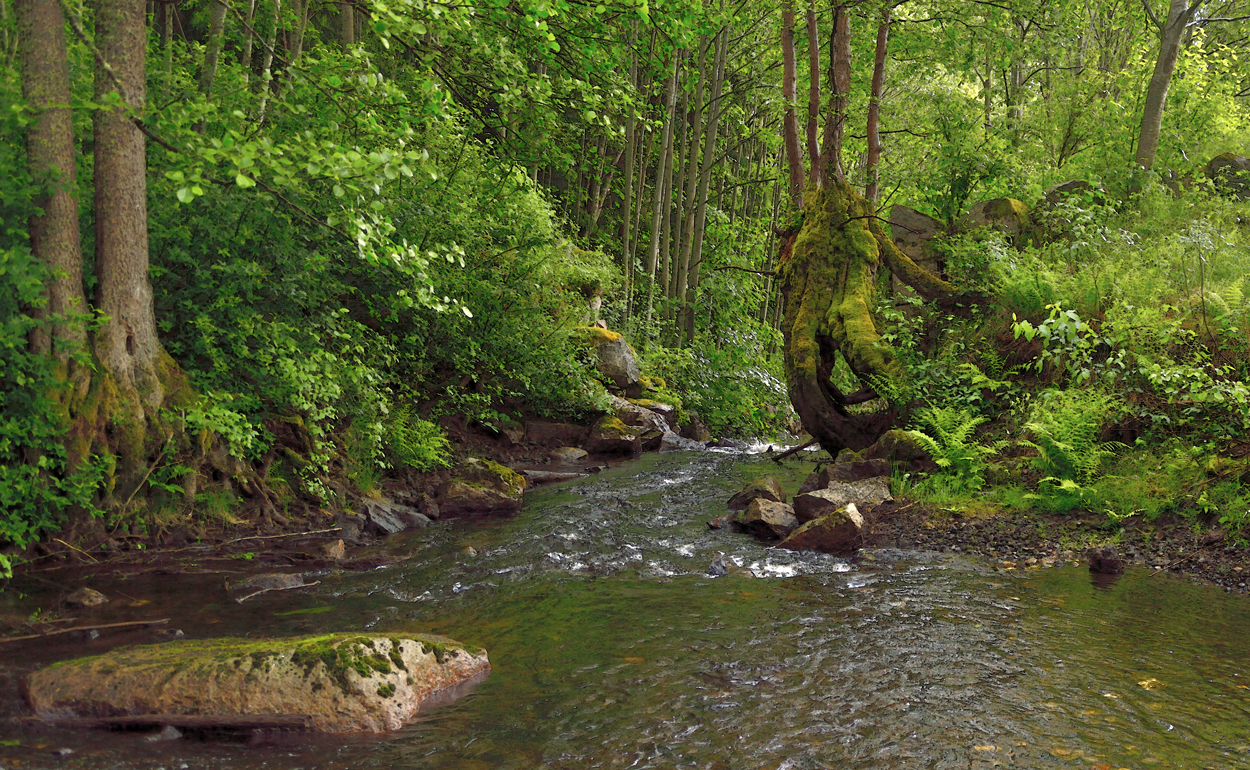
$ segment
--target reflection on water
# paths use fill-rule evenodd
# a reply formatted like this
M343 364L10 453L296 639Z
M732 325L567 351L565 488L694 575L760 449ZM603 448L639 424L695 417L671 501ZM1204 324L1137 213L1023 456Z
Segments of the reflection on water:
M189 634L290 634L322 629L420 627L489 648L495 671L470 696L427 714L395 736L349 740L295 738L266 747L147 741L137 735L56 733L12 726L19 747L0 746L0 765L17 757L24 767L215 768L936 768L1189 767L1250 768L1249 612L1243 599L1131 571L1114 583L1094 585L1084 569L1066 568L1003 575L976 561L933 554L881 551L854 565L833 557L770 550L742 536L705 527L738 484L777 468L761 458L648 456L574 485L536 491L518 517L484 526L442 525L387 544L411 557L401 564L362 575L324 574L314 590L245 609L217 607L210 623L182 622ZM175 598L208 578L161 578L173 588L167 601L173 615ZM722 554L729 574L710 578L707 567ZM805 467L781 479L793 492ZM63 745L76 753L53 759L49 752Z

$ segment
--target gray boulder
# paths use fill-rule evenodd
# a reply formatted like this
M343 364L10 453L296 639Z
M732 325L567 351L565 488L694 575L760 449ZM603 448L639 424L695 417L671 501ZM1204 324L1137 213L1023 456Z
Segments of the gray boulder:
M854 504L847 505L823 516L803 523L777 546L789 550L814 550L827 553L843 555L853 553L859 546L864 526L864 519Z
M1243 200L1250 198L1250 158L1229 152L1218 155L1207 164L1206 169L1207 176L1212 179L1217 190L1224 194Z
M365 499L363 504L366 527L375 534L384 536L392 535L410 528L421 528L429 525L431 520L414 508L389 502Z
M741 530L765 539L784 539L799 524L792 507L788 504L757 498L750 502L746 509L735 515L733 521Z
M636 398L642 394L641 372L632 349L619 332L597 327L577 327L574 332L583 342L593 347L596 353L598 370L609 378L617 390L632 398Z
M982 228L998 231L1006 236L1010 243L1021 245L1021 237L1029 224L1029 207L1017 199L1003 197L982 202L973 206L958 222L958 229L962 232L970 232Z
M685 451L703 451L706 447L704 443L683 437L670 431L663 434L658 451L662 452Z
M794 498L794 508L796 516L800 522L806 522L828 514L849 504L870 507L893 499L889 491L889 477L876 477L852 482L833 482L828 487L800 494Z
M809 475L799 490L800 494L827 488L832 484L850 482L881 476L888 476L890 472L889 461L882 459L869 460L849 462L839 462L831 465L827 465Z
M641 451L640 431L628 426L615 416L608 416L603 418L591 429L586 442L587 449L593 453L602 454L635 454Z
M747 483L729 499L727 505L730 510L745 510L754 499L762 499L785 503L786 496L779 483L775 478L770 476L759 478Z
M311 729L333 733L391 731L405 726L431 696L490 672L487 653L440 636L398 633L383 637L357 634L334 634L286 639L209 639L120 648L104 655L62 662L34 672L23 682L22 692L36 717L47 719L137 715L194 715L206 722L217 716L225 723L247 716L303 715Z
M475 458L468 458L463 465L456 469L455 474L442 488L439 504L440 513L452 515L471 513L476 514L511 513L519 510L526 487L525 478L511 469L491 461Z

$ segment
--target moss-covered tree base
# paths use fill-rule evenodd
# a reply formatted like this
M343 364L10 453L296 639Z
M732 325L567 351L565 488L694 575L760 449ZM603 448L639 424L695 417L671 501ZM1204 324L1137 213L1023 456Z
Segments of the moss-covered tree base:
M898 386L905 374L889 345L881 337L873 313L878 269L883 262L900 278L928 298L954 292L955 288L922 270L896 248L877 222L872 205L843 181L831 181L822 187L810 186L805 195L802 228L796 233L783 233L778 259L784 308L782 329L785 345L785 368L790 399L806 430L831 454L846 448L858 450L869 446L896 421L893 409L853 416L846 407L876 398L882 385ZM839 354L865 387L851 395L840 392L830 379Z

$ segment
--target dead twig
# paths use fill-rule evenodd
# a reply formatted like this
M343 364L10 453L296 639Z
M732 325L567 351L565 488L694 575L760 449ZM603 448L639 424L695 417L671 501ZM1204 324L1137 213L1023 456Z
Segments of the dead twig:
M98 563L98 560L89 553L58 538L52 538L53 541L61 544L85 556L93 562Z
M78 631L84 631L148 626L168 623L170 618L156 620L120 622L119 623L87 625L55 630L44 633L14 637L0 638L0 643L4 643L48 637Z

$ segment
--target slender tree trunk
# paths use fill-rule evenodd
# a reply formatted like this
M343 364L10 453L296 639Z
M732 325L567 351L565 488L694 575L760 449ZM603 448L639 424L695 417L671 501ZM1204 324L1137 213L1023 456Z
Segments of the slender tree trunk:
M689 110L689 95L683 92L681 105L678 112L682 119L678 125L682 128L681 142L673 171L674 176L669 192L671 210L669 227L668 251L665 255L664 274L666 278L665 297L671 300L676 296L677 269L682 251L682 239L685 210L683 193L686 179L686 165L690 143ZM671 320L673 310L670 302L665 308L663 315L664 320Z
M700 140L703 134L703 101L707 80L707 51L711 42L705 34L701 41L699 57L699 73L692 112L692 124L689 131L690 139L683 226L682 245L673 297L679 300L681 319L689 308L686 304L690 264L695 236L698 203L697 198L700 173Z
M1171 0L1167 18L1160 30L1160 48L1148 87L1137 145L1136 161L1142 168L1150 169L1154 162L1160 138L1163 115L1170 83L1179 53L1180 45L1187 27L1202 4L1202 0L1196 0L1192 6L1187 5L1186 0Z
M258 112L257 123L264 122L272 85L272 65L278 34L281 24L281 0L273 0L273 12L272 27L265 43L262 59L261 86L261 95Z
M809 170L809 184L820 184L822 167L820 146L818 140L818 122L821 109L820 104L820 52L815 5L815 0L809 0L807 15L808 56L809 62L809 92L806 136Z
M721 113L721 98L725 75L725 60L730 29L727 27L721 31L718 45L714 53L712 81L711 110L707 126L698 183L697 202L688 283L684 299L684 320L686 342L693 342L695 330L695 307L700 274L710 180L715 153L718 129Z
M243 73L245 86L250 82L253 54L253 48L255 32L254 25L256 6L257 0L247 0L247 6L244 18L244 38L240 58L240 63Z
M101 109L94 114L94 155L97 309L109 319L95 334L94 347L97 359L116 392L117 403L107 410L115 428L113 432L121 462L119 492L125 494L137 487L145 460L146 426L164 401L165 391L158 372L164 354L157 336L149 275L144 136L124 109ZM95 97L102 103L111 92L120 92L128 108L141 111L145 103L144 55L145 51L144 0L100 0L96 14L96 45L104 62L96 62Z
M782 9L783 24L782 35L783 69L783 98L784 102L783 133L789 176L789 194L792 205L796 208L801 207L803 191L803 161L800 152L796 112L797 108L797 68L794 35L794 25L795 19L794 0L783 0Z
M677 75L680 65L681 51L674 51L673 68L666 85L664 121L661 133L659 156L657 160L657 172L654 184L650 239L646 264L648 280L647 293L646 329L649 335L652 317L654 298L657 293L656 274L662 248L667 248L667 222L668 192L670 185L673 149L673 137L676 107ZM665 271L663 285L667 284L667 271Z
M223 41L225 19L228 8L228 0L211 0L210 25L199 85L200 94L207 97L211 95L213 85L218 69L219 56Z
M874 64L868 112L866 178L865 198L875 205L878 199L879 173L879 161L882 149L879 124L881 101L884 88L884 80L891 9L887 4L882 11L882 16L877 32Z
M356 38L355 10L354 5L350 0L346 0L338 3L339 10L338 23L340 42L345 49L355 44Z
M835 8L834 29L831 48L832 66L832 84L830 96L830 107L825 126L822 177L827 179L846 180L842 157L843 136L849 102L851 66L850 61L850 46L849 13L845 6L840 5Z
M35 315L49 324L35 329L30 343L34 352L52 355L66 370L72 389L86 381L85 372L74 365L70 353L85 346L86 335L83 317L87 311L83 289L72 113L70 108L71 88L64 20L59 0L18 0L15 4L23 94L34 114L26 134L28 165L31 176L43 189L35 203L42 212L30 219L31 253L47 267L43 291L48 302Z
M620 233L622 274L624 278L624 295L627 299L630 295L633 270L630 255L635 154L638 142L637 131L636 108L632 100L639 94L638 73L636 45L637 41L637 21L633 21L630 39L631 61L629 79L632 90L631 99L625 130L625 165L622 192ZM628 316L628 301L625 308Z

